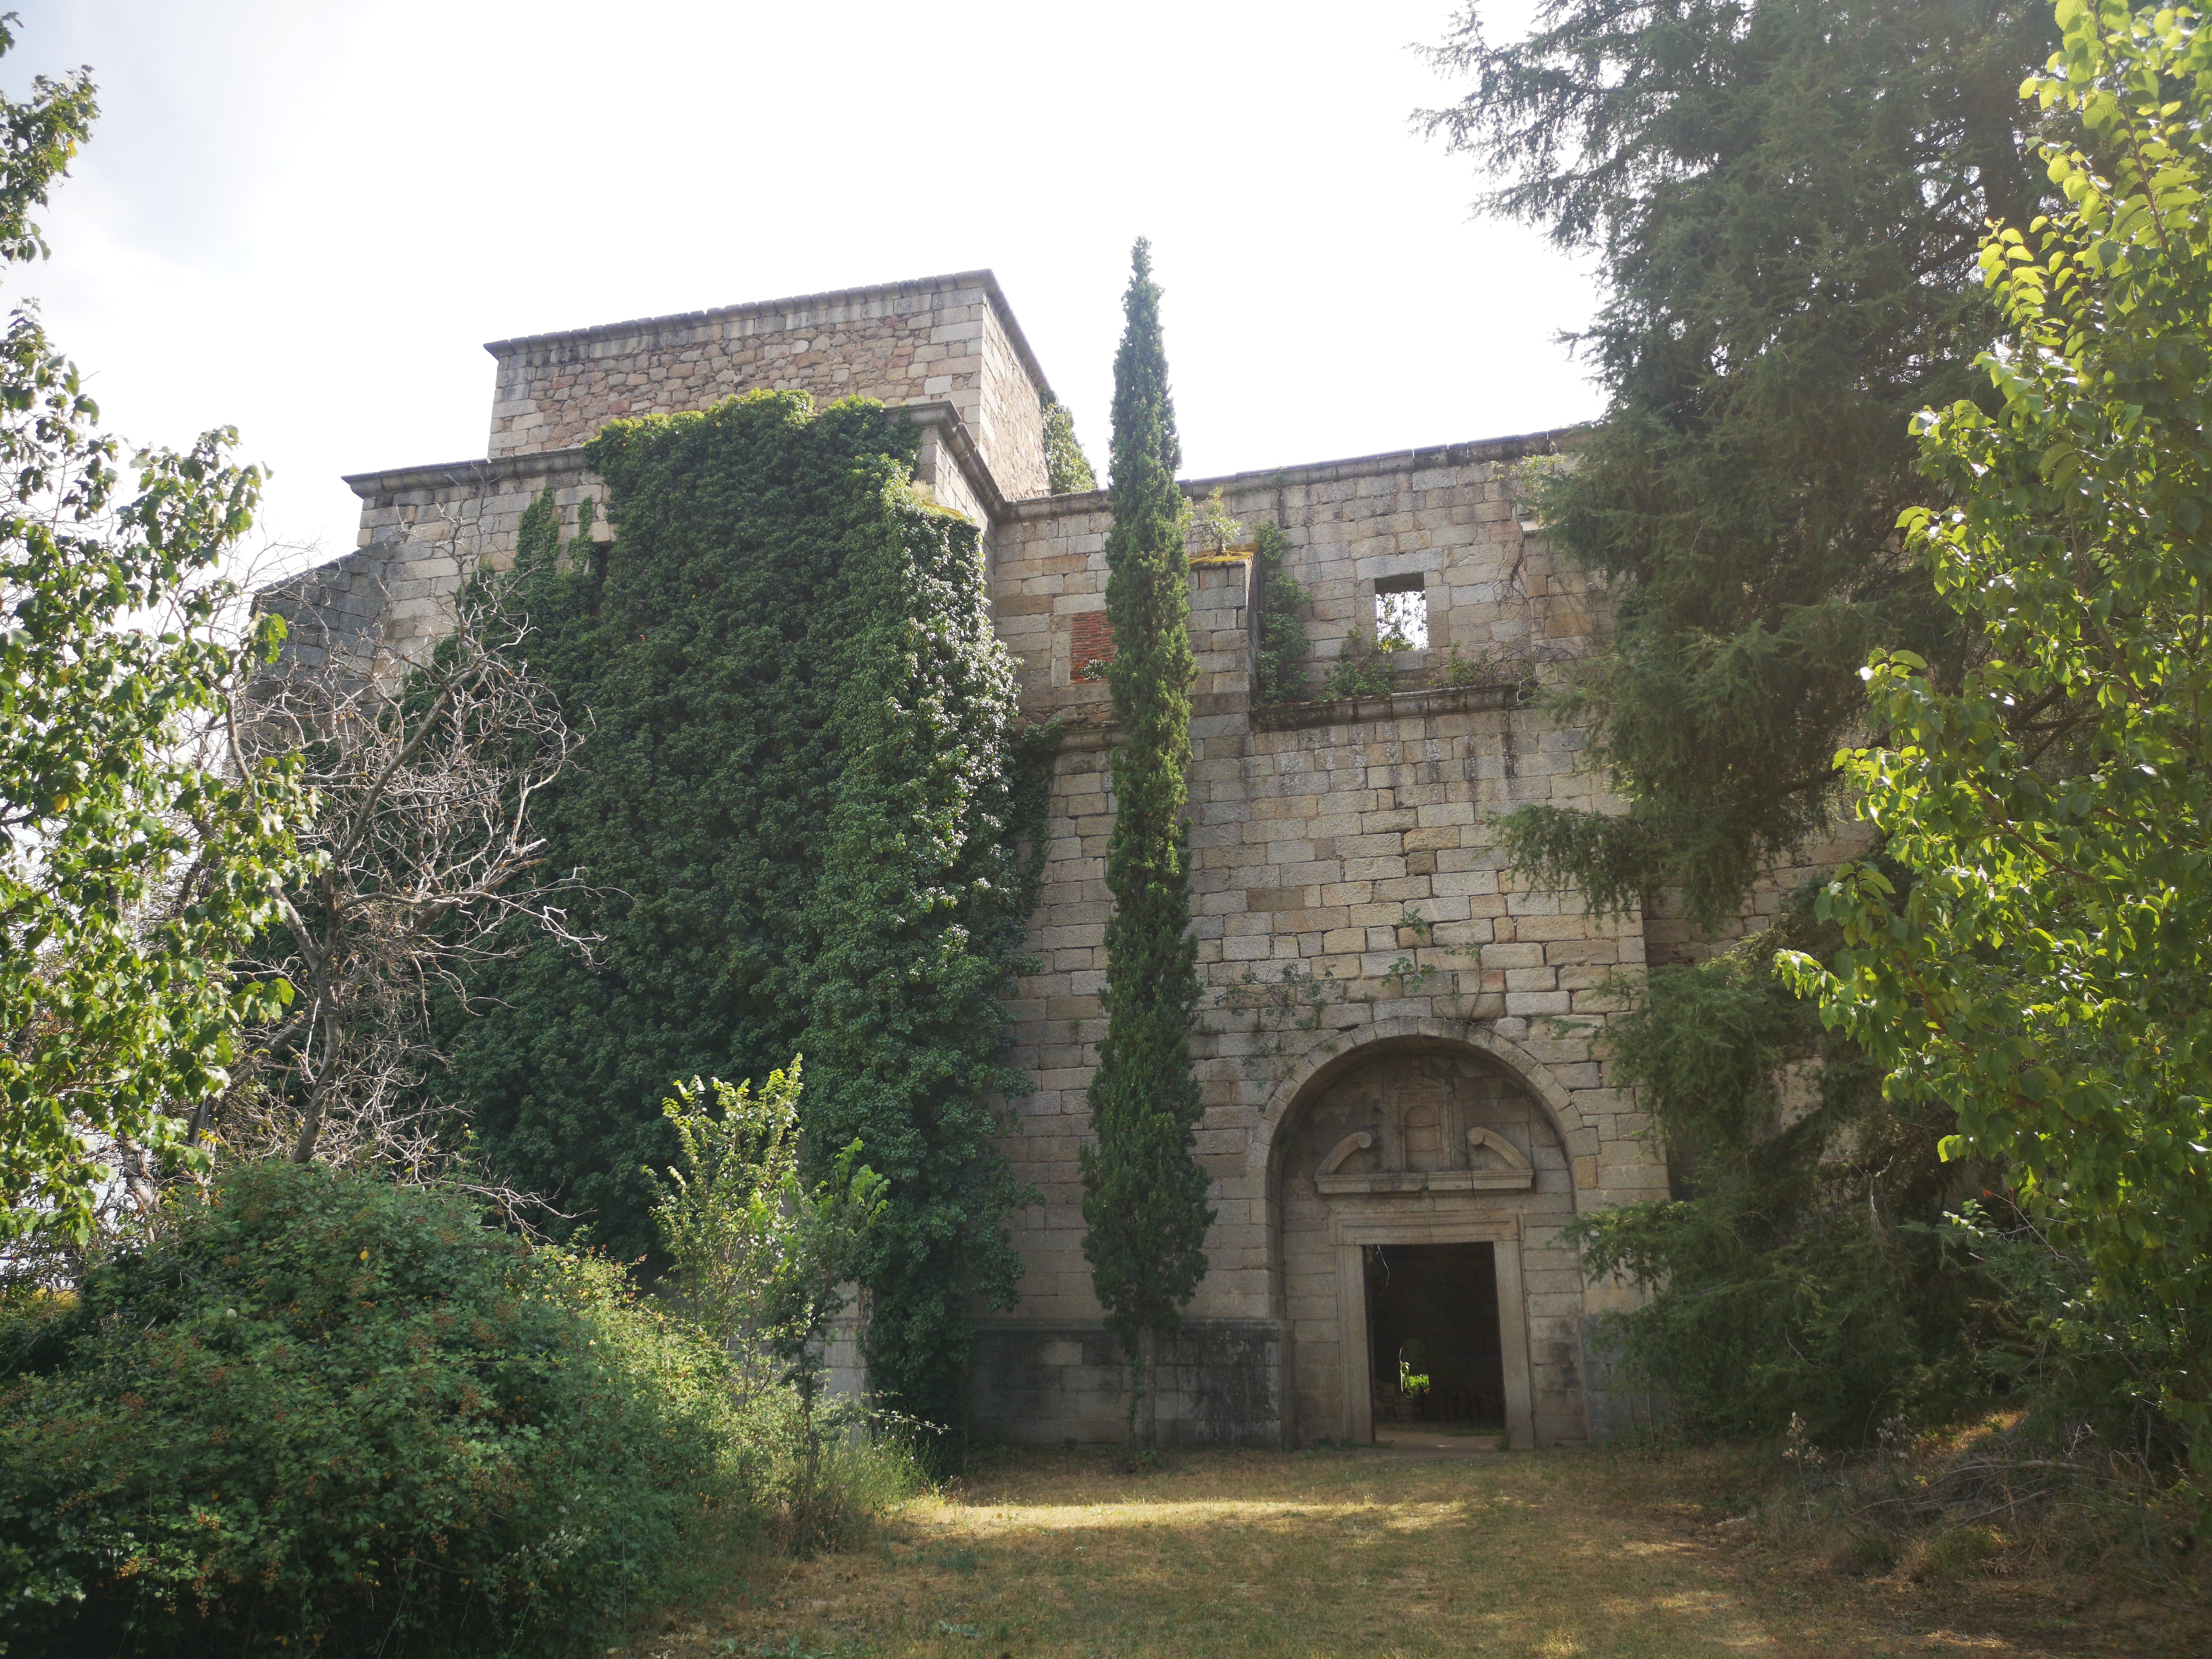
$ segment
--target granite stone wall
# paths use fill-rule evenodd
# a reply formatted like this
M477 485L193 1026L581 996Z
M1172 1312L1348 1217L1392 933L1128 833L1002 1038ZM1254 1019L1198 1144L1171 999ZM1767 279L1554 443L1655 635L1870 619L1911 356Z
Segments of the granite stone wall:
M1249 699L1252 627L1249 559L1200 554L1194 566L1193 890L1206 1010L1195 1049L1207 1103L1199 1152L1216 1183L1209 1273L1190 1311L1199 1320L1272 1321L1284 1340L1284 1435L1303 1439L1344 1432L1342 1284L1334 1255L1285 1240L1334 1224L1313 1186L1312 1122L1340 1068L1418 1049L1486 1068L1548 1127L1525 1133L1542 1184L1527 1195L1380 1194L1351 1207L1474 1238L1510 1231L1518 1244L1534 1436L1580 1440L1611 1408L1591 1401L1583 1325L1622 1295L1616 1286L1583 1285L1557 1227L1578 1209L1665 1195L1666 1178L1634 1103L1607 1070L1603 1029L1622 1004L1613 975L1641 968L1641 919L1589 917L1575 898L1532 890L1506 868L1491 824L1522 801L1609 805L1576 763L1581 737L1530 707L1527 689L1589 648L1601 596L1554 564L1512 511L1510 466L1547 443L1534 438L1190 484L1194 497L1218 484L1248 534L1272 520L1288 535L1287 570L1314 594L1315 686L1346 631L1371 617L1375 581L1419 577L1429 598L1431 647L1396 658L1403 693L1255 711ZM1012 1106L1016 1172L1046 1195L1016 1224L1029 1267L1020 1317L1074 1328L1098 1319L1085 1261L1076 1152L1089 1125L1085 1093L1103 1029L1104 846L1112 816L1107 688L1079 678L1082 644L1103 603L1105 502L1103 495L1013 502L994 536L994 597L1000 635L1023 659L1025 706L1067 726L1055 782L1046 890L1029 939L1042 969L1018 988L1014 1059L1037 1086ZM1454 643L1489 652L1489 671L1459 686L1435 684Z
M356 550L264 591L259 603L287 619L289 651L305 665L318 665L333 658L363 672L387 672L422 660L450 627L453 604L468 573L481 564L495 570L510 565L523 513L544 489L553 489L566 535L575 532L585 501L593 503L596 538L610 537L603 510L605 488L573 450L541 453L506 460L400 469L348 478L363 504Z
M981 271L500 341L486 347L499 364L488 453L493 459L581 445L613 417L700 409L736 392L758 389L805 390L821 405L852 395L896 404L946 402L958 413L1002 492L1011 498L1046 493L1041 407L1052 393L993 276Z

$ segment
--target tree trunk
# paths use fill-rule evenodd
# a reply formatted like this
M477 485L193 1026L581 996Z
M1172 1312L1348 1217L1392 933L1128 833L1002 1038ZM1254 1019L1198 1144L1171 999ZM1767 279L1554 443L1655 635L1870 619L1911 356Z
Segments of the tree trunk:
M1137 1444L1144 1449L1155 1449L1157 1446L1157 1387L1155 1371L1157 1348L1157 1334L1149 1325L1139 1332L1139 1363L1141 1367L1142 1389L1139 1402L1139 1419L1137 1426Z

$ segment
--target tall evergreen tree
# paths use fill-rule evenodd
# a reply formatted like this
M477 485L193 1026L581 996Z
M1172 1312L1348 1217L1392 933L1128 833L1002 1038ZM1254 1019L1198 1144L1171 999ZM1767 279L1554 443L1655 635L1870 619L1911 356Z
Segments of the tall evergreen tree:
M1531 807L1514 816L1508 834L1522 862L1613 906L1675 887L1700 920L1732 915L1759 868L1822 829L1837 799L1831 755L1867 708L1857 671L1875 641L1954 661L1954 626L1894 530L1900 509L1923 498L1908 422L1918 409L1990 394L1971 364L1999 329L1974 263L1985 218L2025 226L2036 204L2015 89L2056 44L2046 0L1550 0L1526 40L1492 46L1470 11L1435 58L1475 78L1466 99L1426 119L1503 179L1484 206L1546 228L1561 247L1596 253L1605 303L1583 343L1610 399L1604 420L1545 505L1557 547L1608 579L1620 601L1613 639L1577 677L1567 707L1631 805L1624 817Z
M1426 120L1500 180L1484 204L1595 257L1604 302L1583 339L1609 404L1572 467L1537 485L1555 548L1605 578L1616 605L1612 633L1555 699L1629 806L1620 815L1528 806L1503 824L1516 864L1606 908L1629 908L1668 890L1698 921L1731 917L1761 872L1822 831L1839 803L1832 755L1869 717L1859 671L1872 644L1907 647L1955 672L1963 633L1895 531L1900 509L1926 498L1909 423L1917 410L1991 394L1972 363L2001 329L1975 264L1985 219L2024 225L2039 205L2016 88L2056 42L2046 0L1547 0L1528 39L1492 46L1468 11L1435 61L1474 76L1468 96ZM1942 1109L1882 1097L1878 1073L1848 1039L1824 1033L1769 970L1778 945L1826 952L1837 942L1801 902L1772 932L1705 963L1656 967L1614 1037L1621 1071L1658 1117L1686 1200L1610 1210L1582 1228L1589 1269L1626 1272L1656 1292L1628 1323L1629 1356L1689 1415L1718 1429L1772 1427L1796 1411L1825 1438L1856 1439L1879 1414L1945 1415L1986 1389L1972 1324L2001 1300L1939 1249L1932 1229L1954 1185L1936 1150L1953 1123ZM1784 1068L1814 1060L1818 1096L1782 1109Z
M1152 1434L1148 1371L1158 1338L1171 1334L1205 1271L1208 1178L1194 1159L1194 1129L1203 1109L1188 1049L1200 994L1190 921L1186 773L1191 754L1189 688L1196 670L1188 634L1189 580L1184 530L1187 505L1175 478L1181 458L1147 241L1135 242L1113 404L1107 608L1116 653L1107 670L1113 711L1127 741L1112 757L1116 812L1108 846L1107 878L1115 908L1106 930L1108 1030L1089 1095L1096 1140L1081 1149L1086 1243L1097 1295L1132 1367L1131 1427L1143 1406L1146 1439Z

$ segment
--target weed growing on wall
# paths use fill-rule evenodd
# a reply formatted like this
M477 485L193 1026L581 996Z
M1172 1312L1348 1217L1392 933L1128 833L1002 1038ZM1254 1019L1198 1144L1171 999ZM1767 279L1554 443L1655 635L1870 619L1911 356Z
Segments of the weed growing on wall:
M588 742L537 812L550 867L583 866L598 896L580 921L606 939L596 965L533 947L477 988L493 1006L459 1037L456 1066L489 1147L516 1183L544 1191L623 1255L652 1249L645 1166L666 1167L676 1150L659 1104L678 1078L763 1076L804 1052L809 1159L825 1159L855 1139L890 1184L890 1207L865 1253L872 1382L898 1411L951 1426L962 1419L971 1307L1011 1305L1018 1269L1006 1218L1018 1200L989 1103L1025 1085L1005 1064L1005 985L1037 872L1018 850L1024 824L1042 822L1036 740L1018 736L1013 662L991 633L976 529L910 487L914 430L901 414L854 400L817 413L803 394L758 392L699 412L611 423L586 452L607 487L614 541L561 540L550 501L532 516L518 554L520 590L536 630L524 649Z
M1389 696L1393 685L1386 657L1389 654L1355 625L1347 634L1341 645L1337 663L1324 679L1322 694L1330 700Z

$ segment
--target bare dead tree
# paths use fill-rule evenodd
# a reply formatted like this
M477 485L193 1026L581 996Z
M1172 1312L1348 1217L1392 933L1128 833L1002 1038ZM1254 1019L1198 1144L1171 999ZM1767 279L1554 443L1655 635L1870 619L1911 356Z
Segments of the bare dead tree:
M310 866L287 896L283 925L251 973L294 988L288 1017L263 1032L229 1091L191 1128L236 1152L385 1166L404 1179L455 1178L452 1109L438 1099L434 1080L447 1061L435 1040L434 1011L442 995L467 1006L473 969L545 936L586 952L592 941L570 928L568 907L586 891L579 872L547 872L530 821L533 802L568 763L580 740L520 653L529 625L487 581L453 601L450 629L423 660L411 666L387 661L368 672L334 652L312 665L290 658L250 686L234 706L228 732L240 763L275 752L301 755L319 810L304 844Z

